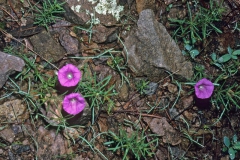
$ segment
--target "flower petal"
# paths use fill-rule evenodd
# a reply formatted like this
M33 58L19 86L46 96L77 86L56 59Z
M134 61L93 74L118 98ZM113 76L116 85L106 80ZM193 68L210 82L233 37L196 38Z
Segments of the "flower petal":
M80 80L81 78L81 73L79 69L75 66L71 64L68 64L64 66L60 69L59 68L58 75L58 79L61 85L67 87L76 86ZM73 76L73 78L71 79L68 78L68 74L72 74Z
M70 94L65 96L62 105L63 103L63 108L68 114L75 115L79 113L85 108L86 104L85 99L78 93L72 93Z
M213 83L209 80L205 78L204 78L200 80L195 84L194 89L195 87L195 93L197 97L201 99L205 99L211 97L212 93L213 93L214 87Z

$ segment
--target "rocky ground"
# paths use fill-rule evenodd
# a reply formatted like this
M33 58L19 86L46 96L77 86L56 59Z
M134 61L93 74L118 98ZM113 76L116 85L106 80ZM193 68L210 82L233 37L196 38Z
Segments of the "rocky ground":
M0 52L0 159L75 159L156 159L160 160L169 159L192 159L223 160L230 159L233 155L239 160L238 150L240 149L238 141L232 136L239 137L239 115L238 104L240 104L239 77L239 59L233 57L230 63L223 66L212 59L211 55L214 51L221 56L228 52L227 47L238 50L240 39L238 26L240 3L236 1L224 1L223 5L224 11L218 21L211 22L214 26L220 29L222 33L212 30L202 39L197 39L193 47L201 53L195 57L190 57L196 52L192 49L188 50L191 55L182 53L187 40L191 39L188 34L175 36L176 29L168 19L183 19L189 17L189 10L196 19L197 6L201 6L207 10L211 10L211 3L220 4L220 1L209 1L135 0L118 0L117 5L111 4L107 9L98 5L104 1L85 0L51 1L51 4L64 7L61 13L53 13L58 16L46 23L42 18L40 22L38 14L50 16L44 8L50 1L10 1L0 0L0 29L1 33ZM56 75L57 71L66 64L72 64L78 67L82 73L82 78L77 87L72 89L82 94L85 98L87 105L81 114L70 118L65 116L62 110L62 101L66 93L62 91ZM193 84L203 78L207 78L218 84L215 89L209 105L197 105ZM226 145L226 136L232 140L226 151L222 150Z

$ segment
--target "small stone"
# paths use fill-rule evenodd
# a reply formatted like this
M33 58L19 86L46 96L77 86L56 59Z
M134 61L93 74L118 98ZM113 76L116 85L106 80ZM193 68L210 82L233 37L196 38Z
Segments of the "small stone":
M4 140L9 142L12 143L13 142L15 137L14 133L11 128L6 128L0 131L0 137L4 139Z
M193 96L187 96L189 97L185 97L182 99L183 105L184 110L185 109L189 107L193 104Z
M177 86L173 84L169 83L167 87L168 87L168 91L171 93L176 93L178 90Z
M150 82L147 86L144 92L145 92L145 94L149 96L155 94L156 91L158 87L158 83L152 82Z
M119 78L116 82L116 89L118 93L119 100L122 101L127 101L129 98L128 99L129 95L129 89L127 84L125 83L121 84L122 82L121 78L120 80Z
M27 110L27 106L22 103L22 100L18 99L14 99L16 100L11 100L4 103L5 104L0 105L1 110L0 111L0 116L6 117L5 118L9 121L15 121L22 122L29 118L29 112ZM1 117L0 122L3 122L4 120L4 118L2 118Z
M29 145L30 144L28 140L29 139L25 139L22 143L24 145Z
M164 117L160 119L156 118L153 118L150 123L148 123L150 128L152 131L152 132L157 134L162 137L162 139L164 143L168 143L172 145L176 145L180 143L181 143L181 139L179 133L175 130L174 129L167 121L165 117ZM147 118L144 118L144 122L145 120Z
M18 57L11 55L5 53L0 51L0 65L1 63L0 68L0 87L1 89L3 85L4 85L8 78L8 76L12 74L16 71L17 71L21 72L23 68L25 65L24 61Z

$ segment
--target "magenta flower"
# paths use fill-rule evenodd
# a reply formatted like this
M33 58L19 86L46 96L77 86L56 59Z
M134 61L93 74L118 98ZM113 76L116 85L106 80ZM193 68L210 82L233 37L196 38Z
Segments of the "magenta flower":
M66 87L70 87L75 86L77 85L81 78L81 73L79 69L75 66L71 64L68 64L64 66L60 69L59 68L58 75L58 79L61 85Z
M206 99L210 97L211 97L212 94L214 89L214 84L212 82L205 78L204 78L200 80L195 84L194 88L195 86L195 93L197 97L198 98L202 99Z
M63 102L63 108L68 114L75 115L79 113L85 108L86 104L85 99L78 93L72 93L70 94L65 96Z

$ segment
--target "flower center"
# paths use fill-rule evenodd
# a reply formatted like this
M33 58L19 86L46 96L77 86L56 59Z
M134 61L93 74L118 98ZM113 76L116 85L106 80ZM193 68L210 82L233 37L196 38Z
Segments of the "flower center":
M75 103L76 102L76 98L72 98L70 101L71 103Z
M201 84L199 87L200 90L203 90L204 88Z
M73 78L73 74L72 73L68 73L67 76L68 79L72 79Z

